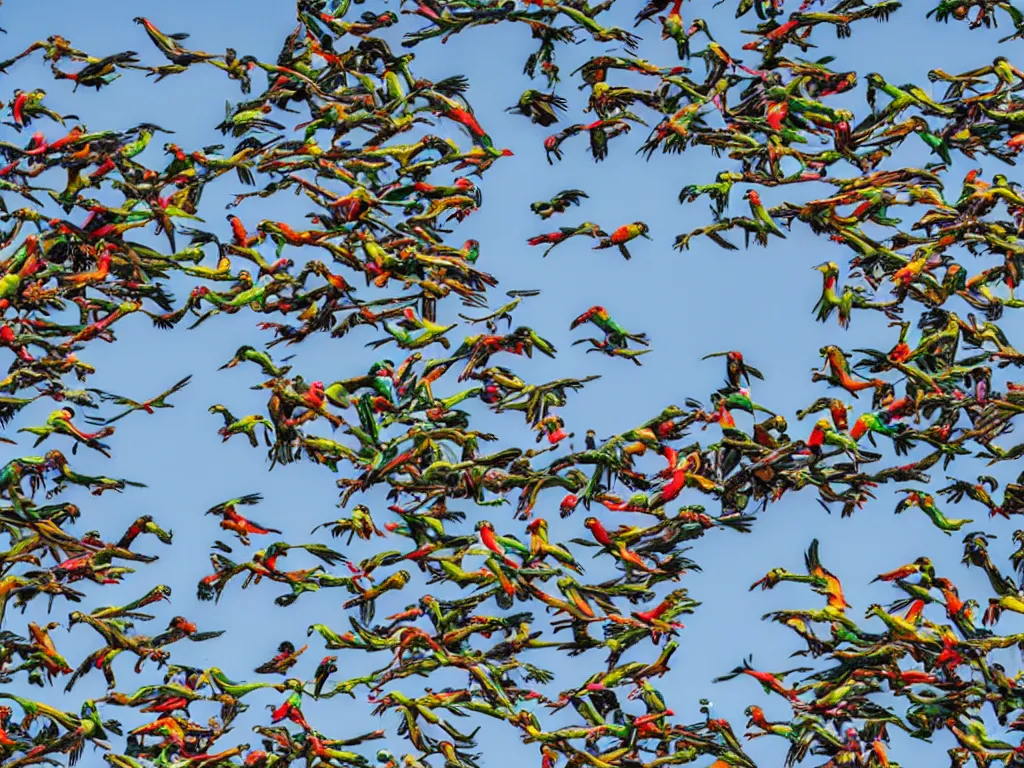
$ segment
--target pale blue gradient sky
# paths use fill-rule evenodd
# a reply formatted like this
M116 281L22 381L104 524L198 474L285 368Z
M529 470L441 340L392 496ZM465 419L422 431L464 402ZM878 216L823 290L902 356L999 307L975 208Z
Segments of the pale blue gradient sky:
M470 237L482 241L480 267L500 277L500 289L544 288L542 297L525 300L516 317L556 343L560 357L511 363L533 381L598 372L603 378L572 398L563 415L578 436L591 427L602 437L629 428L683 397L705 399L723 377L721 361L699 362L709 352L739 348L767 377L752 390L755 400L788 415L827 391L809 380L821 345L889 347L895 335L882 317L856 314L851 331L814 323L811 311L821 283L813 264L849 258L840 248L799 229L767 250L727 253L703 239L682 255L671 249L674 236L710 220L704 204L681 207L675 199L682 185L712 181L717 171L736 164L698 151L644 161L634 151L647 135L643 126L612 142L609 160L594 164L582 136L565 144L565 161L549 167L540 142L551 132L503 111L530 83L519 71L533 44L525 28L503 25L417 46L413 69L431 80L462 72L471 80L470 103L498 146L511 147L516 157L497 163L482 179L484 206L452 235L455 245ZM247 312L215 318L198 331L157 332L140 316L117 325L118 344L91 343L84 359L100 368L90 385L135 397L153 395L189 372L193 384L174 399L175 410L122 420L113 439L114 461L80 452L73 466L146 482L149 488L96 499L68 494L84 508L76 532L97 528L112 539L138 514L150 513L176 536L172 550L146 540L141 550L163 556L118 587L88 590L87 607L126 602L159 582L172 586L175 598L152 626L179 612L197 621L201 630L228 628L226 636L202 645L178 644L172 659L197 666L219 665L233 679L254 679L252 672L285 638L301 645L307 625L317 620L344 632L343 594L326 590L283 610L272 604L277 588L266 583L241 592L235 583L215 610L195 600L195 582L209 572L208 546L216 537L235 543L201 512L219 501L253 491L265 494L251 517L284 530L286 541L305 542L313 525L339 515L334 478L323 468L302 462L267 473L263 450L252 451L242 438L222 446L207 406L222 402L238 415L262 411L266 396L247 387L260 381L256 369L216 370L240 344L266 339L255 327L261 317ZM982 575L959 567L959 537L947 538L915 510L895 518L889 493L851 519L826 515L808 492L772 506L748 536L716 531L697 543L690 555L704 568L683 582L703 605L686 621L671 675L657 684L683 722L699 719L698 699L706 697L741 730L747 704L765 705L770 719L788 718L788 709L749 680L714 686L710 681L752 652L759 668L786 669L800 644L787 630L757 620L768 609L820 605L820 599L794 584L767 594L746 589L774 565L798 569L810 539L820 537L823 562L844 580L856 616L871 603L895 599L886 587L864 588L874 575L927 553L966 595L988 596ZM236 3L180 0L172 5L108 0L98 3L8 1L0 11L2 59L55 32L94 55L133 48L146 63L164 63L132 16L143 14L166 32L191 32L190 47L218 53L228 46L273 62L283 38L295 25L293 5L283 0ZM219 70L203 66L156 84L133 72L99 94L56 83L35 60L12 66L0 94L6 100L14 88L44 87L54 108L79 115L88 127L121 129L146 120L177 131L172 140L188 149L222 141L212 127L222 118L224 101L244 98ZM925 82L927 69L960 71L992 61L1000 32L925 23L923 5L908 3L888 25L858 24L852 39L838 41L823 27L808 58L835 55L833 68L882 73L890 82ZM654 350L641 368L571 348L570 319L593 304L602 304L628 329L649 332ZM654 241L638 243L628 264L613 251L592 252L588 240L562 246L545 259L524 243L528 236L587 219L609 229L639 218L649 223ZM336 380L363 373L370 360L402 353L374 354L361 346L380 335L363 327L341 342L320 338L273 354L299 353L292 363L307 379ZM307 718L319 730L342 737L380 726L361 697L306 705ZM513 765L538 759L535 745L524 747L512 729L477 717L484 765ZM599 48L589 41L559 52L564 82L557 90L574 104L564 123L580 121L585 97L568 74ZM241 208L250 229L264 216L302 224L306 198L284 194ZM591 196L582 207L543 223L527 207L565 188L583 188ZM15 691L76 710L81 699L103 695L103 677L92 673L67 697L57 688ZM219 179L204 195L207 228L226 233L223 205L241 187L233 176ZM554 690L574 687L598 667L598 657L562 661L547 653L539 663L559 671ZM703 4L717 41L739 54L735 30L753 27L754 18L733 22L731 10ZM99 640L83 626L54 633L58 647L75 665ZM661 65L675 64L674 47L658 40L657 24L647 24L641 56ZM340 680L386 664L386 657L340 651ZM560 538L582 535L582 514L558 524L554 491L539 508ZM246 730L268 698L252 697L253 708L222 744L260 740ZM778 764L786 745L764 738L749 749L765 765ZM513 415L497 420L485 414L482 427L513 437L526 434ZM120 690L129 692L155 675L133 676L127 662L116 664ZM325 652L314 637L297 673L307 679ZM523 533L506 509L480 511L507 532ZM997 550L1003 553L1013 526L979 520L975 526L1000 533ZM941 738L936 746L902 753L903 765L924 764L915 758L950 746ZM417 592L381 602L378 617L400 610ZM29 410L14 426L41 422L50 404ZM958 160L947 182L953 195L969 165ZM379 491L368 500L380 524L388 519ZM1007 613L999 629L1022 631L1022 618ZM161 136L143 159L159 168ZM793 420L790 434L803 437L812 425ZM965 460L955 474L969 479L979 473ZM928 162L915 145L904 165ZM1023 326L1009 314L1005 326L1011 337ZM108 708L105 715L135 722L124 710ZM20 632L25 619L12 613L8 628ZM418 28L421 19L403 16L401 29ZM609 18L624 27L632 24L621 11ZM70 609L58 603L53 616L61 621ZM14 140L13 130L0 125L0 139ZM417 686L402 680L396 688L412 693ZM1015 653L999 659L1015 669ZM40 123L49 136L60 128ZM658 651L642 645L644 658ZM733 208L746 206L736 193Z

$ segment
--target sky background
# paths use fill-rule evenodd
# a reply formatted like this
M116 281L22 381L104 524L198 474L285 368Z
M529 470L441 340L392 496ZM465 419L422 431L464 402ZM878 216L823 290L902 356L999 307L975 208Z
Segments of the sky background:
M823 344L889 349L897 334L873 313L855 314L851 330L814 323L811 311L820 289L819 262L849 259L842 249L799 229L767 248L728 253L702 238L681 254L670 247L676 235L711 221L705 204L678 205L680 187L713 181L717 172L737 165L698 150L645 160L634 153L649 132L642 125L612 142L609 160L594 164L584 135L564 144L565 160L549 166L540 142L553 131L504 112L530 84L520 69L534 45L525 27L502 25L416 46L413 71L431 79L462 73L470 80L469 102L496 144L516 153L483 175L483 207L455 230L450 245L472 237L481 241L480 267L501 279L491 306L503 304L503 290L541 288L543 295L523 301L514 323L530 325L560 348L557 360L505 361L529 381L601 374L562 411L570 431L596 430L599 438L624 431L688 396L703 400L722 381L724 363L699 359L712 352L739 348L767 377L752 390L754 400L790 417L790 435L804 438L813 425L790 416L828 390L809 381ZM157 331L141 316L117 324L117 344L91 343L83 357L99 369L88 385L142 400L191 372L193 384L173 398L174 410L123 419L113 439L114 461L86 451L71 459L75 469L143 481L149 487L95 499L72 490L65 495L84 509L76 534L95 528L114 540L135 517L146 512L176 535L172 549L148 539L137 548L162 557L116 587L87 588L86 607L122 604L160 583L173 587L173 600L145 630L158 630L171 615L184 614L205 630L228 629L217 641L174 646L173 661L202 667L218 664L233 680L256 679L251 669L272 656L282 639L303 645L307 625L322 621L342 633L348 628L336 589L305 596L288 609L275 607L276 585L230 586L217 607L195 600L195 582L210 572L208 549L214 538L237 543L202 511L226 499L258 491L266 498L250 517L284 530L283 541L308 543L313 526L339 516L334 475L306 461L268 471L264 452L239 438L222 445L209 405L221 402L237 415L263 412L267 396L248 388L262 380L253 366L217 371L239 345L270 339L255 327L262 318L247 312L214 318L197 331ZM856 619L872 603L897 599L888 586L865 587L874 576L927 553L966 597L990 594L981 572L960 567L960 536L946 537L916 510L894 517L892 496L882 491L877 501L849 519L826 514L809 493L791 494L760 516L752 535L713 530L688 553L703 569L682 582L702 605L685 622L671 674L657 684L682 722L699 720L698 699L705 697L741 731L748 704L764 705L770 719L789 718L788 709L749 680L711 684L750 653L759 669L786 669L800 643L788 630L758 621L763 612L784 607L820 607L822 600L797 584L766 593L746 588L776 565L800 571L809 541L820 538L822 562L842 579ZM164 63L132 16L143 14L166 32L190 32L189 47L219 53L228 45L271 62L296 21L290 2L82 2L9 0L0 10L0 59L56 32L94 55L136 49L145 63ZM160 144L169 139L190 150L223 140L212 127L223 118L225 101L240 101L237 85L209 66L155 83L135 72L97 93L52 80L35 55L0 76L0 98L8 102L14 89L45 88L52 108L77 114L90 129L124 129L146 120L176 131L173 137L157 137L142 161L160 169ZM909 3L888 24L858 23L851 39L837 41L826 27L815 31L812 58L834 55L833 70L880 71L889 82L927 84L926 72L937 66L954 73L990 62L1004 30L985 31L924 21L925 4ZM382 334L364 326L340 341L316 337L298 347L274 347L275 359L295 352L294 371L328 382L362 374L375 358L404 359L393 346L378 354L362 346ZM649 333L653 349L641 368L571 347L570 319L600 303L627 329ZM558 248L546 259L524 243L529 236L588 219L608 231L636 219L648 222L653 242L639 241L628 263L613 250L592 251L584 238ZM315 728L339 738L381 726L360 697L305 705L306 716ZM516 765L538 759L536 745L523 746L512 728L476 717L484 766ZM294 674L309 679L322 655L339 654L338 681L384 665L386 658L354 651L326 652L315 636ZM564 82L557 89L573 106L561 124L590 121L578 112L588 96L568 74L601 48L589 40L558 53ZM236 210L251 231L262 217L305 225L306 198L285 193ZM719 43L738 54L736 30L754 27L753 16L736 23L729 6L689 3L683 14L688 22L699 7ZM103 678L94 672L66 696L61 687L27 690L20 680L8 689L76 712L82 699L103 696ZM223 207L242 186L229 174L204 191L201 228L228 234ZM599 668L600 658L561 659L547 653L535 663L558 670L554 691L574 687ZM542 223L528 205L571 187L590 194L582 207ZM72 666L98 646L98 636L82 625L53 638ZM974 529L998 533L993 555L998 563L1010 544L1011 523L981 520L981 507L947 508L950 517L977 517ZM472 405L482 430L500 431L504 442L531 440L515 413L496 418ZM549 492L535 512L551 520L554 539L583 535L581 512L564 524L557 520L558 492ZM675 65L674 45L661 42L657 23L644 25L640 56L661 65ZM508 533L525 534L508 508L478 510L452 504ZM222 744L260 740L246 729L275 696L246 698L254 706ZM761 739L749 751L763 765L778 764L786 746L779 739ZM422 592L412 586L380 603L378 617L400 610ZM118 690L130 692L157 674L132 675L129 663L118 663ZM942 737L936 745L902 753L904 766L918 764L953 743ZM969 164L959 159L947 176L947 195L954 198ZM26 410L11 428L43 422L51 402ZM9 613L5 628L21 633L26 619L46 620L37 604L23 617ZM928 163L926 153L915 146L897 155L901 166ZM366 498L379 526L389 520L381 492ZM623 4L606 22L632 27L633 4ZM1004 633L1024 631L1024 618L1007 612L998 627ZM952 470L966 480L979 474L978 462L958 461ZM1010 312L1002 323L1012 342L1024 327ZM479 316L452 300L441 304L441 320L457 311ZM6 456L32 454L29 439L18 447L0 446ZM643 645L626 659L654 658L659 650ZM135 722L126 710L107 707L103 716ZM1020 659L1008 651L995 657L1013 671ZM988 471L1005 481L1017 473L1005 465ZM400 32L420 27L420 19L403 15ZM27 140L0 125L0 141ZM746 205L736 189L731 209L742 216ZM864 115L863 87L849 101ZM402 680L394 687L412 695L418 685ZM59 135L59 126L39 123L49 138ZM53 620L65 620L68 606L57 604ZM177 303L187 296L188 284L178 282ZM606 514L612 524L639 520ZM706 445L718 437L715 427L702 437ZM202 722L209 714L197 707L192 718ZM530 605L542 627L542 607ZM297 554L287 566L305 567ZM697 79L704 64L691 61ZM765 193L769 206L782 197Z

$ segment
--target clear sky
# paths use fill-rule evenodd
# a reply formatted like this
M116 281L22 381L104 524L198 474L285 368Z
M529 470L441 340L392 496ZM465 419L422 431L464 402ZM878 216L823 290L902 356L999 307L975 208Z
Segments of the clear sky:
M470 79L469 101L496 144L516 153L483 175L483 207L456 230L452 245L473 237L482 243L479 267L498 276L501 290L542 288L542 296L526 300L515 317L555 342L561 355L513 365L533 382L599 372L602 378L571 398L562 414L577 436L593 427L600 438L629 428L688 396L706 401L725 373L721 361L700 361L707 353L738 348L767 376L752 397L788 416L827 391L809 381L823 345L888 348L896 336L883 317L855 314L851 330L814 323L811 311L821 286L813 266L829 259L845 264L846 252L799 229L769 248L727 253L705 239L681 254L670 248L675 236L711 220L703 204L680 206L676 195L685 184L706 183L732 162L695 151L645 160L634 152L648 133L642 125L612 143L610 159L595 165L582 137L567 142L562 163L547 164L541 142L551 131L504 112L530 84L520 69L533 44L524 28L503 25L417 46L413 70L430 79L461 73ZM286 542L306 542L314 525L340 515L333 475L305 461L267 472L266 455L239 438L222 445L209 405L222 402L238 415L263 411L265 395L248 389L261 380L247 367L217 371L239 345L270 339L254 327L261 318L245 312L215 318L197 331L156 332L142 316L117 325L117 344L91 343L85 358L100 370L89 385L134 397L149 397L190 372L194 382L174 399L175 408L152 417L137 414L118 423L113 462L86 451L73 458L75 468L146 482L148 488L100 498L67 495L84 509L76 533L97 528L110 540L142 512L176 533L171 549L147 540L141 550L162 556L117 587L91 588L85 607L122 604L160 582L173 587L173 602L153 624L183 613L205 630L230 630L215 642L175 645L172 660L201 667L218 664L235 680L256 678L251 669L271 657L282 639L302 645L307 625L321 621L342 632L348 628L336 590L305 596L287 610L273 605L276 586L230 587L217 607L195 600L195 583L209 572L208 544L228 537L203 510L228 498L259 491L266 499L251 515L283 531ZM685 623L672 672L659 686L682 721L699 719L698 700L704 696L740 730L747 704L767 705L769 720L790 716L751 681L711 684L751 652L759 668L786 669L799 645L787 629L760 623L760 615L777 607L818 607L821 600L796 584L763 594L746 588L775 565L798 569L811 538L820 537L822 562L842 578L855 612L895 599L887 587L865 588L872 577L927 553L960 587L961 596L989 594L981 573L960 567L960 537L947 538L917 511L893 517L894 500L885 493L850 520L827 515L809 494L791 495L761 515L751 535L712 531L689 553L703 568L683 581L702 606ZM285 0L153 3L8 0L0 11L0 59L56 32L91 54L133 49L155 64L160 56L131 17L143 13L164 31L191 33L190 47L217 53L230 46L273 62L284 36L295 27L293 5ZM223 118L224 102L243 98L218 69L198 67L157 84L134 72L97 94L56 83L35 60L14 66L0 82L0 99L8 100L14 88L43 87L57 111L74 112L91 129L123 129L146 120L174 130L173 141L189 149L222 141L212 127ZM836 40L823 28L809 57L835 56L834 69L881 72L890 82L927 84L926 72L937 66L954 73L992 61L999 33L924 22L924 6L909 1L888 25L858 24L851 39ZM377 356L402 357L392 347L382 356L362 347L380 334L364 327L342 340L315 339L298 347L275 347L275 357L296 352L292 365L309 380L333 381L361 374ZM603 304L624 327L650 334L653 349L640 368L573 348L569 320L593 304ZM648 222L653 242L639 241L628 264L614 251L591 251L587 241L562 246L545 259L524 243L529 236L588 219L608 230L637 219ZM361 697L305 705L304 712L315 728L340 737L380 726ZM483 766L505 766L538 759L535 745L522 747L517 732L480 718ZM573 104L564 122L578 122L587 97L568 74L598 49L590 42L562 51L560 93ZM285 194L240 209L250 230L262 217L302 224L306 198ZM75 711L82 699L103 696L103 677L92 673L67 697L60 688L13 690ZM220 179L203 195L205 228L226 234L223 206L241 187L233 176ZM527 207L568 187L589 193L582 207L543 223ZM559 659L548 653L538 664L558 670L555 691L573 687L598 668L596 658ZM710 3L687 4L705 11L715 37L727 48L754 20L732 21L732 2L712 12ZM75 665L98 641L85 626L53 633L59 649ZM647 24L640 56L661 65L675 64L674 47L658 40L658 24ZM582 535L582 514L558 523L553 491L537 511L552 522L555 539ZM380 657L341 651L339 680L384 664ZM508 440L531 439L514 416L491 419L480 423ZM280 703L277 696L259 699L223 743L260 740L246 731L264 703ZM749 750L764 765L778 764L784 746L779 739L762 739ZM523 533L507 509L469 510L471 520L486 516L507 532ZM296 673L308 679L325 651L315 636ZM120 690L129 692L156 675L133 676L128 663L116 665ZM1004 553L1013 526L980 520L972 528L998 532L996 553ZM418 593L409 590L378 608L378 616L399 610ZM40 424L51 404L41 402L14 425ZM379 523L389 519L380 492L367 500ZM999 626L1003 632L1024 631L1021 617L1007 613ZM953 191L970 166L959 160L946 181ZM974 478L979 468L964 460L955 466L957 477ZM813 425L790 419L790 434L804 438ZM901 155L907 165L923 165L929 158L912 150ZM951 744L941 741L914 754L941 754ZM12 615L5 628L21 632L25 618ZM1010 316L1004 326L1011 337L1024 326ZM158 139L145 159L160 168ZM403 15L401 31L417 28L421 20ZM105 715L133 722L126 710L107 709ZM1020 660L1009 652L998 659L1015 670ZM996 467L1001 481L1017 473L1013 467ZM0 125L0 140L15 141L13 130ZM633 23L620 12L609 17L623 27ZM53 618L64 621L67 608L59 603ZM404 680L397 688L414 694L416 686ZM36 604L26 618L42 619ZM643 659L658 652L642 645ZM860 87L855 107L865 110Z

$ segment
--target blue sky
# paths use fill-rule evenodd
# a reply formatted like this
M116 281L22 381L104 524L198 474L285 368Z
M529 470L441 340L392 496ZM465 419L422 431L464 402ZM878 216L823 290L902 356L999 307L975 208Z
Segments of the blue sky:
M752 391L754 399L788 416L826 391L809 380L822 345L888 347L896 337L883 318L856 314L850 331L814 323L811 310L821 286L814 264L848 258L838 247L798 230L769 248L727 253L703 239L681 254L670 248L675 235L710 221L704 204L680 206L675 198L685 184L708 182L731 163L696 151L644 161L635 151L648 132L642 125L612 143L610 159L595 165L582 136L567 143L563 162L548 165L540 142L550 131L504 111L530 83L519 71L533 44L524 27L481 28L441 44L436 39L415 48L414 71L432 79L463 72L470 80L469 101L496 144L515 152L482 177L483 206L452 234L452 245L472 237L481 241L480 267L501 279L500 290L542 288L542 296L525 300L515 317L557 344L557 360L514 361L516 371L533 381L598 373L603 377L574 396L562 413L577 436L592 427L601 437L625 430L686 397L702 399L721 382L724 364L699 359L708 353L737 348L767 376ZM202 667L217 663L234 679L253 679L252 668L271 656L280 640L305 643L305 628L316 621L347 630L340 595L326 590L284 610L272 604L276 589L266 583L242 592L234 584L216 609L195 600L195 583L209 572L208 545L216 538L228 539L204 509L241 493L261 492L266 499L251 516L281 529L287 542L309 541L312 526L339 515L334 476L306 461L268 472L263 452L238 439L222 445L209 405L222 402L238 415L263 411L265 396L248 388L260 380L253 369L216 370L242 344L266 340L253 313L214 318L197 331L158 332L141 316L117 325L117 344L92 343L84 357L100 370L89 385L134 397L153 395L189 372L194 382L174 399L175 410L119 421L112 462L90 453L73 458L75 468L143 481L149 488L95 499L69 497L85 510L76 532L97 528L112 539L139 514L148 513L176 535L172 549L147 541L142 550L162 556L118 587L90 590L86 605L120 604L161 582L174 588L173 603L157 621L182 613L206 629L229 629L223 638L201 645L175 645L173 660ZM740 729L747 704L767 705L770 720L789 716L752 681L710 684L751 652L759 668L786 669L797 644L789 632L757 620L768 609L818 605L821 600L796 585L750 594L746 588L773 566L799 567L810 539L820 537L822 561L844 581L855 612L894 599L885 587L864 588L872 576L927 553L967 596L989 594L981 573L961 568L959 537L947 538L916 511L895 518L891 496L880 492L878 501L848 520L826 514L809 494L788 497L761 516L752 535L712 532L689 553L703 568L683 581L701 607L686 622L670 676L658 684L682 722L698 718L698 699L706 697ZM295 22L291 3L254 0L241 4L180 0L172 5L111 0L92 4L49 0L45 5L11 0L2 8L2 58L54 32L99 56L129 48L155 64L160 56L131 17L143 13L163 30L191 32L190 47L218 53L228 45L271 62ZM124 128L145 120L174 129L174 142L191 149L222 140L212 128L240 94L216 69L200 67L157 84L133 72L99 94L54 82L36 60L12 66L0 95L6 101L14 88L44 87L57 111L75 112L89 128ZM835 55L833 68L882 73L891 83L926 82L925 72L938 65L952 73L990 62L1000 33L924 22L924 8L909 3L887 25L859 23L852 38L837 41L823 28L811 57ZM640 368L573 348L569 320L593 304L603 304L624 327L650 334L653 349ZM360 374L378 355L362 346L379 335L366 327L339 342L321 338L273 355L297 354L292 363L308 380L332 381ZM614 251L591 251L589 240L560 247L544 260L526 237L587 219L609 230L634 219L648 222L654 242L639 241L628 264ZM307 718L320 730L343 737L379 726L362 698L306 705ZM480 741L488 766L536 759L536 746L522 747L516 731L485 722ZM262 217L302 224L306 198L285 194L240 209L250 230ZM568 74L597 49L592 42L562 50L560 93L573 103L565 122L581 121L586 98ZM227 233L222 206L241 188L234 177L223 177L204 193L206 228ZM570 187L590 194L582 207L543 223L527 206ZM94 673L66 697L59 686L27 694L75 710L82 699L103 695L103 679ZM737 53L736 30L753 26L753 19L734 22L728 9L701 4L717 41ZM539 664L558 669L557 690L578 684L597 668L597 659L562 660L547 654ZM97 637L83 626L53 633L59 649L73 663L97 646ZM675 64L674 47L658 40L657 24L647 24L641 56L658 64ZM513 414L496 420L485 413L480 424L510 441L531 439ZM582 515L557 523L554 494L538 512L550 520L557 538L582 535ZM382 660L341 651L339 680ZM468 510L510 533L523 533L507 510ZM783 746L766 738L749 749L766 766L778 760ZM259 740L244 732L264 701L253 696L255 707L223 744ZM308 678L325 652L315 636L298 672ZM119 690L130 691L154 674L133 678L128 665L118 665ZM1010 524L975 523L999 534L999 553L1009 544ZM15 426L42 422L49 403L25 412ZM953 191L971 165L957 160L946 183ZM379 523L388 519L382 493L367 498ZM1020 617L1007 613L999 627L1004 632L1024 631ZM906 165L924 164L928 156L914 147L900 156ZM408 593L380 607L379 616L405 607ZM978 470L965 460L955 467L957 477L973 478ZM812 425L790 419L790 434L804 437ZM403 16L401 30L418 27L421 20ZM9 628L19 632L24 619L12 614ZM0 140L13 141L13 131L0 125ZM731 205L741 214L745 204L737 192ZM1010 318L1004 325L1010 336L1021 323ZM179 303L189 287L176 282ZM159 147L144 159L159 164ZM631 27L623 12L610 19ZM1015 653L1002 660L1015 670ZM859 88L855 106L865 109Z

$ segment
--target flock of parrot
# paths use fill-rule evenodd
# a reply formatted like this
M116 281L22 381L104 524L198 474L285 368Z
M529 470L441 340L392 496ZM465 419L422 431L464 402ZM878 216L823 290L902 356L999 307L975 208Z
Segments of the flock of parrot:
M1024 647L1024 635L995 633L1006 612L1024 614L1024 530L1006 572L992 562L982 521L1024 515L1024 481L956 477L958 457L1013 464L1024 457L1024 443L1006 442L1024 408L1024 385L1004 378L1024 361L998 323L1024 303L1016 293L1024 268L1024 189L1004 175L969 171L956 192L943 183L953 156L1012 164L1024 145L1024 72L1001 56L974 71L928 75L944 94L807 60L812 33L847 38L901 10L901 2L738 0L735 17L753 20L743 50L728 54L702 19L682 20L682 0L649 0L630 31L598 21L615 0L421 0L353 15L349 0L297 0L297 23L273 64L236 51L202 52L145 17L133 19L161 56L148 63L134 50L92 56L56 34L0 61L0 74L13 77L35 58L69 91L116 89L122 76L161 81L213 66L246 95L215 127L226 144L184 148L155 123L99 131L51 108L43 88L16 89L2 105L9 129L0 145L0 339L11 360L0 390L4 444L33 447L0 467L0 527L10 541L0 555L0 766L107 764L115 768L339 767L478 768L495 763L476 736L480 721L496 722L536 749L541 768L654 768L673 765L756 768L747 742L770 735L787 745L786 765L898 767L891 736L950 741L950 766L1024 766L1024 671L1008 672L991 654ZM552 91L527 90L508 111L547 128L560 123L569 102L556 94L558 48L589 39L603 49L577 70L594 121L563 127L543 142L550 163L562 159L568 140L586 133L594 160L607 158L611 140L654 124L637 153L647 157L705 147L731 162L712 182L683 187L680 204L709 199L713 222L674 240L681 251L705 241L734 251L735 229L761 247L786 238L796 223L852 251L848 265L821 263L821 295L808 312L842 331L866 311L881 312L896 338L873 349L820 348L822 367L805 378L822 396L789 418L754 400L764 373L737 350L708 355L726 366L723 385L706 398L662 406L646 420L607 438L559 413L596 375L528 382L513 370L517 358L558 355L552 342L513 316L541 290L510 290L493 302L498 279L480 268L481 242L447 243L445 235L482 206L481 176L513 153L494 142L467 102L468 81L458 74L434 82L413 74L414 53L394 50L387 37L405 14L426 22L400 38L404 49L484 25L523 22L539 44L523 71ZM259 513L260 493L243 494L178 521L211 530L208 573L196 584L197 599L211 606L245 589L264 590L280 612L300 600L322 599L326 620L281 638L275 654L254 670L177 663L171 654L222 635L216 616L156 618L172 589L158 584L123 606L93 605L96 586L118 584L174 546L172 530L144 514L119 535L71 531L93 509L67 501L66 493L134 492L142 482L76 471L79 451L112 458L118 422L172 408L190 375L147 400L90 387L89 342L114 342L117 324L150 320L158 333L198 329L215 316L256 313L261 336L222 364L266 397L265 412L240 415L230 401L209 405L208 429L262 452L271 468L309 461L335 476L343 513L290 544L287 517ZM775 673L742 663L719 680L752 677L780 707L749 706L746 734L701 699L701 719L680 722L661 688L699 602L685 586L691 543L716 529L748 534L769 504L799 494L847 517L873 501L879 486L895 488L898 513L923 513L943 535L963 537L963 565L983 570L994 596L968 599L925 555L876 578L898 594L858 616L812 542L802 571L781 563L750 589L805 583L826 606L771 611L765 618L797 633L807 666ZM366 330L381 358L364 372L295 371L281 351L320 333L345 342ZM597 304L564 317L589 351L641 365L652 341ZM546 254L577 235L642 267L646 222L585 222L528 238ZM1006 29L1024 38L1024 14L1006 0L941 0L925 20ZM382 728L357 735L317 716L314 701L342 696L369 703ZM310 201L306 225L247 217L245 200L290 193ZM10 691L61 685L67 694L88 674L106 679L106 695L64 709ZM522 422L537 436L531 448L511 447L471 423L475 407ZM208 223L203 188L232 173L241 187L220 230ZM589 193L570 187L529 207L545 223L586 209ZM677 60L663 67L634 56L648 27L675 44ZM767 206L758 193L800 184L825 185L827 197ZM538 658L585 657L597 672L574 682L540 664ZM243 743L236 735L247 696L276 698ZM924 168L889 168L897 147L920 140L931 158ZM58 627L93 640L94 652L67 660L53 637ZM10 427L37 400L54 403L45 424ZM68 619L12 627L30 604ZM580 533L561 542L548 535L552 517ZM847 106L860 79L868 108L858 117ZM749 213L730 214L733 185L740 185ZM388 506L372 509L361 497L384 488ZM133 687L128 678L156 669L161 681ZM608 83L617 73L651 84L646 89ZM430 686L435 672L462 685ZM910 741L902 764L920 764Z

